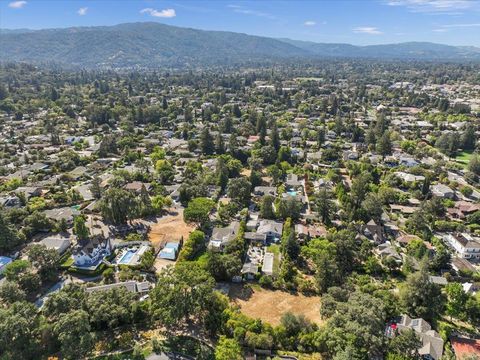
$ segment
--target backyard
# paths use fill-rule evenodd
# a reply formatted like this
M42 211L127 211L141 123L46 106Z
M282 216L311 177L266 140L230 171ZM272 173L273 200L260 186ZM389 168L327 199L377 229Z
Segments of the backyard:
M246 315L254 318L258 318L273 325L278 325L283 314L287 312L304 315L309 320L316 323L321 323L320 311L320 297L316 296L307 296L300 294L294 294L277 290L266 290L256 285L252 286L246 285L236 284L231 286L229 294L231 301L239 306L242 312Z

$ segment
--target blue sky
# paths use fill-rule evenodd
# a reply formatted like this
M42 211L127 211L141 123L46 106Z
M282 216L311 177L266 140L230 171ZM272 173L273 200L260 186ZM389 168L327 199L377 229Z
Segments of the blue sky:
M80 26L111 25L127 22L154 21L172 25L202 29L231 31L273 37L286 37L294 39L321 42L338 42L362 45L400 42L407 41L428 41L456 45L469 45L480 46L480 0L366 0L322 1L318 0L302 1L245 1L237 0L225 1L179 0L175 1L153 0L0 0L0 28L28 28L32 29Z

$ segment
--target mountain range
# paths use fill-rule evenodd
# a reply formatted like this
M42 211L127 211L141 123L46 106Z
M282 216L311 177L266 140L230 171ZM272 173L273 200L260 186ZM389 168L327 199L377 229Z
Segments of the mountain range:
M89 68L162 67L193 67L213 65L229 65L275 61L290 59L343 58L402 59L451 61L480 61L480 48L444 45L424 42L410 42L395 44L356 46L348 44L319 43L286 39L279 39L222 31L209 31L171 26L153 22L123 24L112 26L78 27L56 29L34 30L22 29L12 30L0 29L0 61L20 61L36 63L54 63L67 66L77 66Z

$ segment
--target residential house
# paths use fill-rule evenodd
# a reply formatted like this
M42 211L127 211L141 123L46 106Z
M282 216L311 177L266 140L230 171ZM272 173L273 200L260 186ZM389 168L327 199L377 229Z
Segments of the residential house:
M431 186L431 191L433 195L439 197L443 198L454 199L455 197L455 193L452 189L445 185L441 184L436 184Z
M61 207L63 208L58 208L46 210L44 212L47 217L48 218L58 222L64 219L68 222L66 223L72 224L74 216L80 215L79 211L71 207Z
M151 189L151 184L149 183L144 183L139 181L135 181L129 183L124 186L125 190L129 191L138 195L139 194L141 193L142 189L142 187L146 187L145 188L148 193Z
M422 346L418 350L419 355L426 360L439 360L442 356L443 352L444 342L440 335L436 331L432 330L430 324L421 318L413 319L406 315L401 315L398 319L387 327L386 333L388 337L394 337L403 331L409 329L413 329L419 337L422 342Z
M383 226L378 224L372 219L366 224L362 225L361 224L360 230L361 234L362 234L375 243L380 244L384 242L385 240L385 236Z
M90 238L83 241L78 241L76 246L73 249L72 253L74 260L74 265L78 267L95 268L107 257L111 255L112 251L112 247L109 238L105 238L101 236L95 236Z
M212 232L208 246L209 248L222 251L228 243L235 239L238 233L240 228L240 223L237 221L231 223L226 227L215 227Z
M457 201L454 206L453 208L448 208L447 211L450 216L450 217L458 219L464 219L469 215L475 213L475 212L480 210L480 204L476 204L465 201Z
M470 234L464 233L457 233L453 234L445 234L444 239L456 252L458 257L466 259L480 259L480 242L472 237Z
M393 245L388 242L380 244L374 249L374 251L378 256L379 258L383 260L388 258L392 258L398 265L402 265L402 258L397 251Z
M254 189L254 193L256 196L260 196L269 195L276 197L277 195L277 189L276 187L264 186L256 186Z
M402 180L407 183L417 182L421 182L425 180L425 177L420 175L414 175L409 173L398 171L399 172L395 172L395 175Z
M60 255L62 254L70 247L71 243L70 239L68 237L50 236L43 239L39 242L39 244L44 245L49 249L53 249L57 251Z
M272 220L261 220L257 229L257 233L266 235L267 241L278 241L280 238L282 234L283 230L283 223L281 222L276 221Z

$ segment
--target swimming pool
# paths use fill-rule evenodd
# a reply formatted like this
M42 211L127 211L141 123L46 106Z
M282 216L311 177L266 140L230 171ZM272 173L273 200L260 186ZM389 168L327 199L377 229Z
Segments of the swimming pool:
M123 256L116 262L119 264L129 264L132 259L132 257L136 254L136 250L128 250L127 252L123 254Z
M296 196L297 194L297 192L295 191L288 191L287 193L291 196Z

